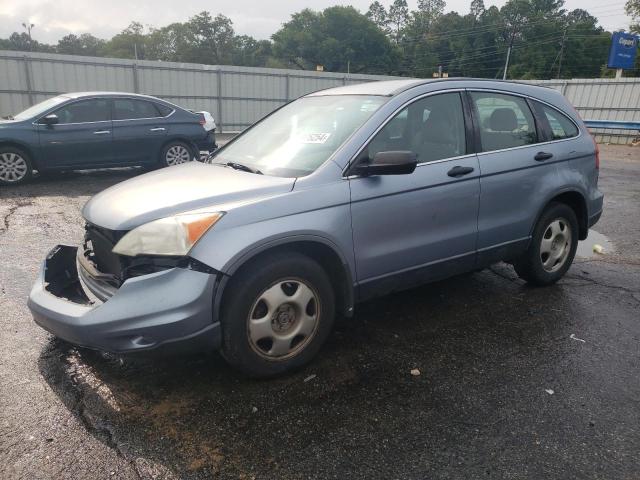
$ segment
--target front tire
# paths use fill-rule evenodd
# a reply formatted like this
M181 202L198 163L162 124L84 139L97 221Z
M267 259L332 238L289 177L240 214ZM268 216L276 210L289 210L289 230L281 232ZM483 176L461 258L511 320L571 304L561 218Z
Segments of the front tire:
M186 163L192 161L194 157L194 155L190 147L186 143L179 141L171 141L163 149L161 153L160 164L163 166L171 166Z
M0 147L0 185L18 185L26 182L32 177L32 164L28 155L21 150L13 147Z
M513 263L516 272L521 278L534 285L543 286L550 285L562 278L572 264L577 248L579 231L576 215L572 208L565 204L553 202L545 210L536 225L529 248L525 254Z
M253 377L270 377L298 369L307 363L318 353L331 331L335 314L335 302L333 289L325 271L318 263L306 256L296 253L279 253L259 259L241 270L231 281L223 303L221 322L223 337L222 354L231 365Z

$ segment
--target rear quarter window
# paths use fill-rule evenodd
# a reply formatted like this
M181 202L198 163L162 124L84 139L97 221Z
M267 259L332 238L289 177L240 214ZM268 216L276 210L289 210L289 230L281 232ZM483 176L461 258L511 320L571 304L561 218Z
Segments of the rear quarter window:
M569 138L577 136L579 132L574 122L568 118L568 117L557 110L546 105L538 103L538 108L541 110L549 125L551 134L553 140L557 140Z
M161 116L164 117L168 116L173 110L172 108L168 106L163 104L155 103L156 108L157 108L160 113Z

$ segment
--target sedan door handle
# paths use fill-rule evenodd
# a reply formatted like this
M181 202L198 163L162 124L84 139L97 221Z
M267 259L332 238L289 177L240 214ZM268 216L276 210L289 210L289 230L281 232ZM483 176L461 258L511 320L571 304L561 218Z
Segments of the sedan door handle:
M165 131L165 128L163 127L155 127L157 128L152 128L149 130L150 132Z
M456 166L447 172L448 176L456 178L466 175L473 172L475 168L469 167Z
M110 130L103 130L101 131L94 131L93 133L96 135L110 134L111 133Z
M553 157L553 155L552 153L544 152L538 152L534 157L535 160L538 161L544 161L549 159Z

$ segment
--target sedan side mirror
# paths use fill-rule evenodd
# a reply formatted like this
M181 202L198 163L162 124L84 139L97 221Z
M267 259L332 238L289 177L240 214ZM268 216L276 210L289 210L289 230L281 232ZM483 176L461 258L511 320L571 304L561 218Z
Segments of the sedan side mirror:
M55 114L50 114L40 119L39 123L46 125L53 125L59 123L59 119L57 115Z
M379 175L393 175L412 174L417 165L417 157L416 153L409 151L387 151L375 153L374 159L360 164L355 168L355 173L362 176Z

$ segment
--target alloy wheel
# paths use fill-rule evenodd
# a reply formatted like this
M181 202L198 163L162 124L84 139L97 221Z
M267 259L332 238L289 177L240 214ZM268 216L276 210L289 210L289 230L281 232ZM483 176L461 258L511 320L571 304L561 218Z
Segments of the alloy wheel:
M191 155L189 151L185 146L181 145L172 145L167 151L165 156L166 164L169 166L176 165L188 162L191 160Z
M247 332L250 345L257 354L269 360L282 360L294 356L304 349L316 334L321 310L318 294L313 288L301 280L292 278L279 281L275 283L261 293L253 304L247 320Z
M0 153L0 180L9 183L15 183L24 179L29 170L27 162L20 154L11 152Z

